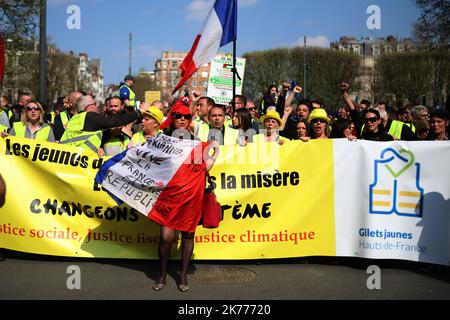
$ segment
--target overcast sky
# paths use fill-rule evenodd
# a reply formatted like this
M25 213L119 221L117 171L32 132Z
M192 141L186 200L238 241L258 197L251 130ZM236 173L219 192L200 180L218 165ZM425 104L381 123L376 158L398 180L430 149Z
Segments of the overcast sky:
M189 51L196 36L201 30L205 18L214 2L209 0L130 0L125 1L113 0L47 0L47 33L60 49L67 52L72 50L78 53L86 53L92 58L101 58L104 70L105 84L119 83L128 71L128 34L133 33L133 74L142 68L149 70L154 70L154 60L161 57L162 51ZM357 37L385 37L391 34L401 39L411 36L412 24L418 19L418 12L411 0L238 0L238 55L251 51L280 47L292 47L303 43L303 35L308 36L309 45L328 47L330 41L337 41L340 36L347 35ZM367 21L371 14L366 12L370 5L377 5L381 11L381 29L368 30ZM74 6L80 10L80 29L68 29L67 21L74 23ZM233 48L229 45L222 48L220 52L230 52Z

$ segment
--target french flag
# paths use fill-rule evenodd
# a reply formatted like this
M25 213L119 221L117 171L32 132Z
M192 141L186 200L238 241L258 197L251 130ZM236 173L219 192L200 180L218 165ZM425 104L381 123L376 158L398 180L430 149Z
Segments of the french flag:
M119 205L125 203L159 224L178 230L192 232L199 223L205 184L205 177L206 169L203 156L208 144L193 140L181 140L161 133L144 143L127 150L105 162L96 176L95 181L102 186ZM187 213L192 213L187 216L182 213Z
M197 35L193 45L189 53L184 60L180 67L181 71L181 79L175 89L173 90L172 95L181 88L186 81L194 74L199 67L212 61L218 52L219 48L233 41L237 36L237 0L216 0L206 20L201 33Z

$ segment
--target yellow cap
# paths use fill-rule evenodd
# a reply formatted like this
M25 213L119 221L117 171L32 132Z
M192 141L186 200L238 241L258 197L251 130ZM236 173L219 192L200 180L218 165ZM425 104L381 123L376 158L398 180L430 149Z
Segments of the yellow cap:
M143 111L143 116L149 116L155 119L158 124L161 124L164 116L161 110L156 107L152 106L150 108L144 112Z
M280 126L282 125L282 121L278 112L276 111L270 110L272 111L267 112L267 114L263 115L260 120L263 124L266 119L272 119L276 120L279 124Z
M322 119L326 121L328 123L330 122L330 118L328 118L326 110L319 108L321 109L314 109L311 113L308 119L308 121L310 124L312 120L317 119Z

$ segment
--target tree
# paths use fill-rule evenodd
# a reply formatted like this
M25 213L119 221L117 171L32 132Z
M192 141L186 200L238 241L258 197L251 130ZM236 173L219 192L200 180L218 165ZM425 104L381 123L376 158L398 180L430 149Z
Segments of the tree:
M39 1L31 0L24 0L20 1L10 0L3 0L0 4L0 31L5 39L32 39L35 35L38 20L39 6Z
M424 51L400 53L383 54L379 59L377 67L380 78L380 84L381 96L385 96L389 94L393 94L395 103L400 106L407 102L421 104L424 96L429 105L443 104L446 98L449 89L450 77L450 52L447 50L435 50L431 51Z
M331 110L337 109L341 102L341 98L340 85L343 80L354 82L359 73L359 56L353 53L348 53L336 51L329 49L312 48L307 50L307 90L308 98L316 98L324 102L327 108ZM268 86L273 84L278 85L284 82L290 82L295 79L299 85L303 86L304 54L304 49L299 47L294 48L283 48L257 52L247 53L243 56L247 59L244 83L244 95L253 100L261 99L263 93L267 90Z
M156 86L154 81L148 76L142 75L136 75L138 76L134 76L136 81L135 82L133 86L133 91L135 92L136 96L136 100L141 101L145 101L145 91L150 91L155 90Z
M5 69L4 80L2 84L2 91L9 85L9 89L8 95L15 100L17 93L22 84L22 73L29 70L24 67L31 65L27 62L31 59L24 53L28 50L29 44L35 37L36 29L38 21L39 5L39 1L31 0L16 1L14 0L2 0L0 3L0 32L5 43Z
M420 12L419 20L414 25L414 35L421 41L430 45L435 44L446 46L450 45L450 0L415 0L415 4Z

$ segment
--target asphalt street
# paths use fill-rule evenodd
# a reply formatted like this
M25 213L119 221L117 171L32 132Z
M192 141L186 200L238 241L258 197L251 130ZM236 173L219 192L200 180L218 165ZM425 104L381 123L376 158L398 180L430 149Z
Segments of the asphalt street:
M5 300L175 300L340 300L450 300L450 276L449 267L404 261L319 257L278 260L244 261L194 261L189 274L190 290L186 293L181 293L177 288L179 261L171 261L169 275L166 287L160 292L153 291L152 286L158 274L158 262L151 260L83 259L54 257L21 253L0 249L0 299ZM379 267L378 279L373 269L367 270L372 264Z

